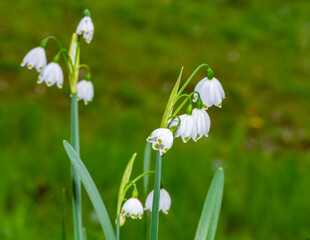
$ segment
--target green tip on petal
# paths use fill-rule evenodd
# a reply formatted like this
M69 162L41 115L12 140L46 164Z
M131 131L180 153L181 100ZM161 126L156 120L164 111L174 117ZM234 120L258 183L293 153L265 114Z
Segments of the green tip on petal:
M161 141L163 140L159 139L156 141L160 144L163 142Z
M124 209L121 214L123 214L124 215L126 211Z
M218 106L221 107L222 107L222 103L219 103Z
M187 141L189 140L189 137L185 137L184 140Z
M170 148L166 148L165 147L164 152L167 152L169 149Z
M154 147L156 149L160 146L157 144L155 144Z
M131 216L131 217L136 218L137 218L137 215L132 213Z
M196 140L199 139L200 135L198 132L196 139Z
M208 109L208 106L204 104L203 103L203 108L206 109Z

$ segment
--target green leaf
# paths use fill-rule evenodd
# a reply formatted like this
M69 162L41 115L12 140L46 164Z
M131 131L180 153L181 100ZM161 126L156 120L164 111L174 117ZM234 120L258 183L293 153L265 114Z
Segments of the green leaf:
M215 236L218 221L219 217L222 199L224 184L224 172L222 168L219 168L216 173L213 179L208 192L204 205L196 233L195 240L213 240Z
M183 67L182 67L178 78L172 90L164 113L163 116L160 127L162 128L166 128L168 125L168 119L171 115L173 110L174 102L177 95L178 91L182 76L183 71Z
M105 236L107 240L115 240L115 235L109 216L105 206L95 185L88 171L83 163L80 158L70 144L66 141L64 141L64 147L74 167L78 174L93 205L97 214L103 230Z
M148 172L150 170L151 154L151 143L147 142L145 148L144 157L143 172ZM144 195L146 196L148 188L149 176L148 174L144 176Z
M134 153L128 163L126 167L121 181L118 197L117 211L117 215L121 214L120 213L121 207L121 205L125 197L127 190L125 188L130 179L131 174L134 162L135 159L137 154L135 153Z
M152 240L156 240L158 239L158 235L159 211L159 199L161 180L161 174L162 162L162 158L159 152L160 151L157 151L156 162L155 178L154 187L153 204L152 208L151 227L150 239Z

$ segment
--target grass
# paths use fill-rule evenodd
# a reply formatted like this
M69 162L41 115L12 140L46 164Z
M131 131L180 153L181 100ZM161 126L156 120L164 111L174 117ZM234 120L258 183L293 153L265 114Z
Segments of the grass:
M85 7L91 10L95 28L94 39L90 45L82 43L81 62L89 64L95 87L95 101L87 106L80 104L81 156L100 190L112 220L115 216L118 188L124 168L133 152L138 152L133 177L141 173L145 140L152 130L158 127L171 89L178 76L180 69L185 65L183 82L198 65L205 62L209 64L224 87L227 97L224 101L222 109L212 108L208 110L212 124L209 138L198 142L184 144L178 139L163 161L164 185L172 196L172 207L168 216L160 215L159 239L193 239L207 190L215 170L219 165L225 168L225 184L222 209L216 239L234 240L263 239L309 239L310 208L308 187L310 183L309 167L310 123L309 117L310 63L308 56L310 31L308 12L310 5L306 0L296 2L271 0L267 2L234 0L210 1L141 1L49 1L3 0L0 5L3 10L0 20L0 188L0 239L59 239L61 235L62 187L66 188L66 215L68 235L72 240L70 164L62 147L62 139L70 139L70 110L69 88L66 81L63 91L36 84L37 73L18 67L27 51L36 46L46 36L55 35L66 47ZM104 239L100 226L93 214L91 203L83 191L84 222L89 239ZM122 239L139 239L139 233L143 231L143 222L129 219L121 230ZM57 50L56 44L52 43L47 46L48 59L52 59ZM196 83L205 75L202 71L190 86L193 90ZM138 186L142 194L142 181Z

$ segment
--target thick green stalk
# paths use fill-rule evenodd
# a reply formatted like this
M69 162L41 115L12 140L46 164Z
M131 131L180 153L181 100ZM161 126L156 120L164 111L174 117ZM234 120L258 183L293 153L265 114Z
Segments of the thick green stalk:
M152 210L151 227L150 240L157 240L158 238L159 209L159 199L161 179L161 178L162 158L159 152L157 150L156 161L155 177L154 188L153 203Z
M80 179L74 167L72 165L71 168L72 176L73 198L73 212L74 234L74 239L77 240L82 240L83 238L82 216L81 201L81 184ZM78 110L77 93L73 94L72 93L71 110L71 143L74 149L79 156L79 129L78 114Z

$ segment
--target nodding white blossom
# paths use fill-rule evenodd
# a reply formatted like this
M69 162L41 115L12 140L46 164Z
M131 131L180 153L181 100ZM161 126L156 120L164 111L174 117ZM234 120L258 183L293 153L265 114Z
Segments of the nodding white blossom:
M79 36L80 35L83 33L83 37L88 44L90 43L93 37L94 31L94 26L92 20L90 16L86 16L82 18L82 19L79 23L77 27L76 32Z
M214 105L221 108L222 102L222 101L225 97L225 93L222 86L220 82L215 78L213 77L210 81L207 77L198 82L198 83L195 88L195 91L199 92L201 98L203 103L203 106L205 109ZM198 94L194 94L194 101L196 101L198 97Z
M169 209L170 211L171 203L171 198L169 194L164 188L160 189L159 204L159 211L161 210L163 213L168 214ZM145 202L145 210L149 210L152 211L153 202L153 198L154 190L152 190L147 197L146 201Z
M128 216L134 219L138 219L136 218L142 219L144 211L143 206L140 201L136 198L129 198L124 204L121 211L121 216Z
M193 108L192 115L195 120L196 120L197 126L197 132L198 130L197 138L195 139L199 140L202 136L204 136L208 137L208 134L210 129L211 123L210 118L207 112L203 109L199 109L195 108L194 110Z
M94 95L94 89L93 85L91 81L83 80L82 80L77 83L77 96L78 100L84 100L85 105L87 105L93 99Z
M36 47L29 51L24 58L21 64L22 67L27 66L28 69L30 69L34 68L39 72L45 67L47 62L46 57L45 49L42 47Z
M37 83L40 83L44 82L48 85L46 86L51 86L55 84L56 84L58 88L62 88L63 82L63 72L61 68L58 63L52 62L50 63L49 63L39 75Z
M147 139L148 142L152 143L152 146L154 150L159 150L161 155L165 154L172 146L173 144L173 134L171 130L166 128L159 128L155 130L151 133L151 134Z
M178 118L173 119L169 126L170 128L178 125L179 121L181 121L179 126L176 132L175 133L175 137L177 137L181 136L182 139L184 143L185 143L191 139L194 139L192 140L196 141L198 131L197 126L196 120L192 115L184 114L178 117L181 119L176 119Z

